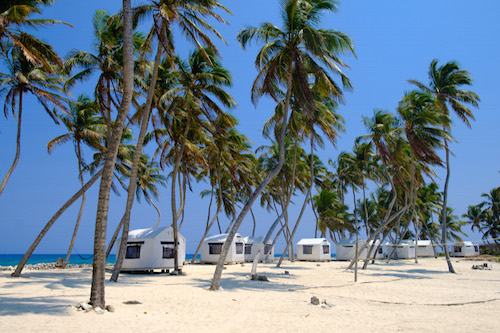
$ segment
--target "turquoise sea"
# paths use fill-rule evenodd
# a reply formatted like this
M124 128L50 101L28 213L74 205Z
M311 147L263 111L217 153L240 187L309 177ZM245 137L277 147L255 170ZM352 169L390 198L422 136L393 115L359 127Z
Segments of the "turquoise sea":
M27 263L27 264L48 263L55 263L60 258L65 258L67 254L32 254ZM20 261L25 254L0 254L0 266L16 266ZM93 259L92 254L81 254L83 255L72 254L70 258L68 263L77 265L84 264L92 264ZM116 261L116 257L114 254L110 254L107 263L114 264ZM186 257L188 260L193 258L193 254L187 254ZM199 254L197 257L199 258Z

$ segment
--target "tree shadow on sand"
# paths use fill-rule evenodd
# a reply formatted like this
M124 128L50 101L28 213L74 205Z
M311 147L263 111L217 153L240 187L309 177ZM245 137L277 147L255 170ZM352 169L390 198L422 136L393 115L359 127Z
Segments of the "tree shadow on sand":
M5 316L9 315L14 316L20 316L28 314L43 314L57 316L63 316L67 315L68 303L67 299L62 299L50 297L11 297L0 295L0 316Z

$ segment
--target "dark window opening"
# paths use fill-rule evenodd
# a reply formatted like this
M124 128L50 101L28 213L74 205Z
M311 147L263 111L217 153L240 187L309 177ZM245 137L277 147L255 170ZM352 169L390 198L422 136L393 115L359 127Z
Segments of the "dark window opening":
M209 243L209 254L213 255L217 255L221 254L222 248L223 243Z
M125 258L128 259L136 259L140 258L140 252L141 246L139 245L131 245L127 246L126 254Z
M236 254L243 254L243 243L235 243L236 247Z
M266 245L265 246L264 253L266 254L270 254L272 250L272 245L268 244Z
M323 254L328 254L330 252L329 245L323 245Z
M245 244L245 253L246 255L250 255L251 253L252 244Z
M308 255L312 254L312 250L313 246L311 245L303 245L303 254L307 254Z
M454 246L454 252L463 252L461 250L463 249L459 246Z
M163 256L161 256L165 259L170 259L175 258L173 245L172 247L164 246L163 249Z

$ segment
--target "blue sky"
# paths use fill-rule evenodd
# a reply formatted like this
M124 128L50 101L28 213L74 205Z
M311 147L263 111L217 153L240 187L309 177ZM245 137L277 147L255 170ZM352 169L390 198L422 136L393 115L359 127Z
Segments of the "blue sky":
M340 105L339 112L345 119L346 132L338 139L337 147L328 146L317 153L325 163L336 158L339 152L352 150L354 138L365 133L361 120L362 116L371 116L375 107L393 112L404 92L413 88L405 81L413 78L427 83L427 70L431 60L437 58L442 63L454 59L471 74L475 84L471 89L481 97L480 108L473 111L477 118L470 130L456 119L452 134L458 142L451 146L454 155L451 161L452 172L449 191L449 203L459 215L465 213L468 205L482 202L481 194L500 185L499 145L500 103L498 79L500 75L500 40L497 35L500 30L500 3L495 0L466 1L460 0L381 1L345 0L340 2L339 12L325 16L322 26L346 32L354 39L356 56L341 57L351 67L346 71L355 89L347 93L345 105ZM0 222L5 236L0 245L0 253L24 253L48 220L78 188L76 158L71 145L58 147L50 156L47 152L46 143L64 132L63 127L55 125L36 102L27 97L24 103L23 135L20 161L0 200ZM236 41L236 33L246 25L257 25L266 21L279 24L279 1L262 1L221 0L234 14L223 15L231 25L214 24L229 44L217 42L224 66L232 72L234 84L230 91L239 106L232 112L240 121L239 130L251 139L255 147L268 143L261 135L262 126L274 110L274 103L264 97L256 107L250 102L250 89L256 73L253 63L258 46L242 50ZM52 26L36 32L37 36L52 44L63 57L73 48L91 51L93 38L91 20L96 10L105 9L114 14L121 8L121 1L59 1L44 10L43 17L64 20L74 27ZM200 200L199 191L209 188L207 184L199 182L188 196L185 219L181 232L187 239L187 253L193 253L202 234L207 217L208 199ZM62 216L34 253L64 253L70 240L79 206L78 202ZM88 192L86 208L75 247L79 253L91 253L97 202L97 186ZM0 177L4 176L14 158L16 122L10 117L0 117ZM157 217L152 205L136 202L132 215L132 228L153 227ZM124 210L126 196L123 190L120 197L112 193L108 225L112 234ZM314 217L308 207L295 238L314 237ZM163 189L159 203L162 214L161 225L171 225L169 190ZM264 234L275 216L256 208L257 234ZM177 53L185 55L194 48L176 36ZM77 86L72 93L76 96L83 92L93 94L93 82ZM251 234L252 222L248 215L239 231L243 235ZM302 198L297 197L291 211L291 223L295 221ZM442 187L445 174L444 169L435 169L440 177L437 181ZM479 240L481 236L471 233L468 225L464 229L472 240ZM223 230L229 221L222 217ZM278 244L277 252L281 252L282 244ZM88 151L86 157L89 161L92 156Z

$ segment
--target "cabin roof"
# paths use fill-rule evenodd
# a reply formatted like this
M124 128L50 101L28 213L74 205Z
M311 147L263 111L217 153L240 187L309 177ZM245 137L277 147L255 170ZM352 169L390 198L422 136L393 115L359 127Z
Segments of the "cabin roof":
M297 244L298 245L316 245L321 244L325 242L328 242L326 238L303 238L305 239L301 239Z
M243 239L247 245L248 244L261 243L264 239L266 237L262 236L245 236L247 237L243 237ZM272 244L272 242L269 238L267 244Z
M228 236L228 234L221 234L217 235L209 236L205 238L205 242L209 242L207 241L214 242L225 242ZM237 233L236 233L234 238L235 240L239 238L241 239L241 235Z
M159 227L155 228L137 229L129 231L128 239L151 239L156 237L171 227Z

